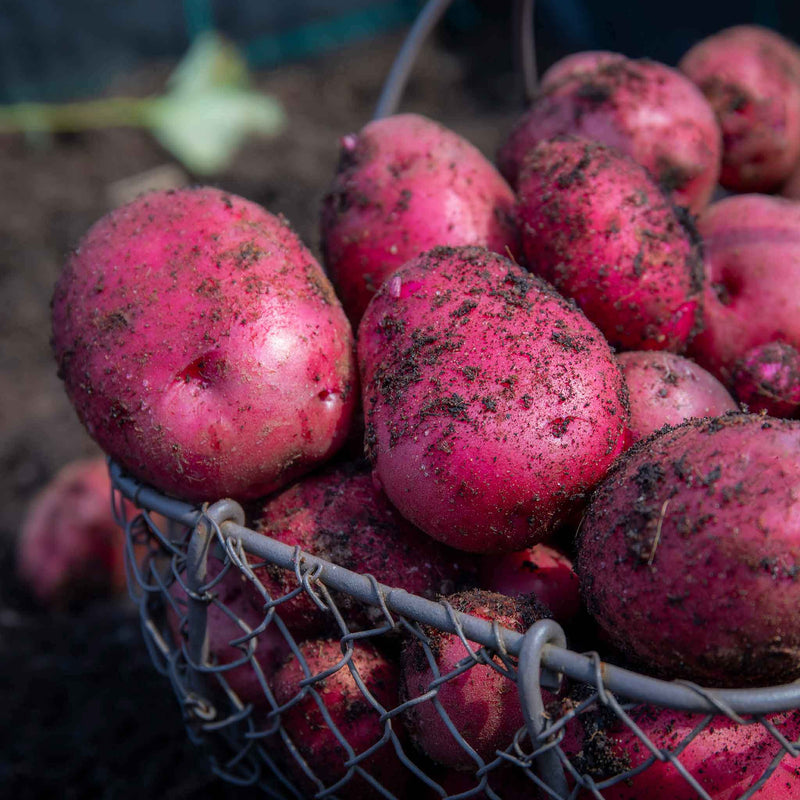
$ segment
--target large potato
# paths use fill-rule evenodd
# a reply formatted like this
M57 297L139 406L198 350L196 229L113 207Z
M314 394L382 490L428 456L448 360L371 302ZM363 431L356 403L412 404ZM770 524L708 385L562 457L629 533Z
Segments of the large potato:
M209 187L149 194L107 215L92 227L68 261L55 288L52 313L54 350L66 389L88 431L109 454L140 479L191 502L222 498L251 499L278 488L332 454L345 438L356 394L352 333L340 305L318 264L285 222L255 204Z
M642 667L667 677L689 679L708 685L745 685L778 683L800 677L800 497L800 423L739 413L714 419L694 420L635 444L599 488L588 509L580 532L577 568L586 605L615 644Z
M577 308L555 292L551 286L505 258L478 247L436 248L413 260L389 277L369 306L359 328L359 351L367 428L367 444L379 482L400 512L432 537L465 551L498 552L519 550L546 537L579 506L583 494L599 480L628 442L627 396L620 370L603 335Z

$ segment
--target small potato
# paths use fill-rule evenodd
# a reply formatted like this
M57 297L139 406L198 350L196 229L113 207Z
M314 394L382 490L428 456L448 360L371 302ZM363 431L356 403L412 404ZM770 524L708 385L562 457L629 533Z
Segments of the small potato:
M789 418L797 416L800 411L800 353L796 348L785 342L775 341L758 346L747 352L737 364L732 377L733 391L737 398L753 412L763 412L772 416Z
M77 460L65 465L31 502L23 519L17 546L17 574L42 604L53 609L82 604L92 599L122 594L126 585L124 560L125 536L113 513L111 482L105 458L99 457ZM130 515L135 513L133 506L126 502Z
M689 775L714 800L737 800L759 780L775 757L783 751L782 745L765 726L755 720L748 724L740 724L720 715L704 725L705 715L687 713L655 706L639 705L628 712L633 722L659 751L673 753ZM608 721L608 715L590 713L582 716L568 731L562 746L573 763L599 783L641 766L653 757L652 752L632 729L620 720ZM695 800L700 796L695 788L671 762L657 760L644 770L601 790L603 800L641 800L648 797L675 800ZM790 800L800 793L800 770L794 758L787 754L761 787L750 796L758 800ZM768 720L789 741L795 741L800 733L800 711L771 715ZM587 800L594 795L588 791L581 791L576 800Z
M459 549L475 552L505 552L519 550L545 538L579 506L586 494L628 444L628 411L622 377L607 341L582 313L545 283L509 260L481 248L437 248L413 260L392 275L371 302L359 328L359 354L367 428L366 440L375 476L398 511L432 537Z
M376 487L368 471L346 463L305 477L266 501L258 511L254 528L266 536L334 563L343 568L374 576L377 581L431 599L451 592L471 571L462 563L470 557L443 546L412 525L393 508L382 491ZM334 616L320 610L305 592L279 604L276 611L295 636L303 638L324 632L327 627L337 629ZM355 602L350 596L336 594L335 601L351 628L379 626L387 619L380 609ZM255 573L272 599L278 599L297 588L298 582L294 572L273 565L255 568ZM263 595L251 586L248 593L258 609L264 606Z
M689 359L672 353L643 351L628 351L617 356L628 386L631 412L631 429L634 440L642 439L666 425L677 426L691 417L715 417L738 409L737 404L725 388L716 378Z
M395 662L388 659L368 640L357 641L346 660L339 639L311 639L299 644L301 659L292 653L274 673L275 702L286 707L281 713L280 720L283 730L293 744L294 753L281 752L291 776L307 798L318 792L317 780L327 787L345 778L352 771L344 764L351 756L342 739L357 756L374 747L375 751L359 762L359 768L402 797L411 774L400 759L388 734L390 727L402 737L402 727L397 720L381 720L381 709L390 710L399 704L399 670ZM355 771L336 796L369 799L386 797ZM301 765L301 758L317 779L312 782ZM310 684L307 678L334 670ZM300 699L288 705L298 695Z
M523 710L517 688L511 679L485 662L472 667L440 685L436 697L462 739L485 761L493 760L497 750L509 747L515 734L524 724ZM439 675L445 676L457 669L460 661L480 648L475 642L467 646L459 635L425 627L426 641L436 665L435 671L420 639L412 638L407 641L401 656L401 700L412 700L425 695ZM428 700L410 706L400 717L419 751L438 764L459 769L475 768L477 764L473 756L451 732L435 704ZM470 590L443 598L458 612L497 622L505 627L523 634L535 621L548 617L550 613L532 596L509 597L493 592Z

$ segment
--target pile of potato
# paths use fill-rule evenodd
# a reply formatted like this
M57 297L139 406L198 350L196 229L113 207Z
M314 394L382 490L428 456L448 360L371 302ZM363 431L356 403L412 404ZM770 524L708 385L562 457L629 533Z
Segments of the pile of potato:
M800 176L800 48L770 30L741 25L699 42L677 68L607 52L576 53L553 66L542 78L540 93L499 150L496 167L470 144L431 120L409 113L376 120L342 141L341 162L320 212L324 269L283 220L243 198L208 187L146 195L97 222L68 260L53 297L53 342L60 373L83 424L108 454L134 476L169 495L199 503L228 496L247 504L252 528L388 583L521 629L553 613L578 640L594 642L609 658L653 675L714 686L760 686L800 679L800 302L800 202L791 198ZM410 637L395 660L366 641L322 684L331 719L295 698L305 674L292 653L272 639L262 648L264 680L271 682L294 748L287 768L309 793L342 780L348 755L329 729L331 721L345 728L355 754L371 750L356 772L361 797L376 791L359 770L385 776L399 794L412 776L396 752L404 748L435 768L444 792L465 792L465 776L511 744L516 731L518 702L513 682L492 688L498 670L466 673L423 704L436 673ZM699 764L719 747L742 755L707 767L701 781L712 797L733 798L753 784L780 746L769 734L731 725L708 728L695 739ZM279 606L316 674L342 658L330 618L301 596ZM637 743L606 729L605 756L588 765L597 732L585 723L562 747L598 779L638 763ZM674 767L662 764L606 791L605 797L633 798L669 785L669 798L696 796ZM255 616L263 618L269 597L231 571L216 587ZM789 797L800 790L797 769L784 763L754 797ZM235 661L237 632L221 617L212 632L212 660ZM665 748L686 720L643 713L640 724ZM445 673L465 654L465 642L428 631ZM261 681L231 681L245 699L269 713ZM259 567L271 597L292 591L276 567ZM533 784L500 777L505 797L532 797ZM466 752L438 722L442 709L471 746ZM393 718L379 715L402 701L412 706ZM796 733L800 714L774 718ZM354 628L376 622L352 609Z

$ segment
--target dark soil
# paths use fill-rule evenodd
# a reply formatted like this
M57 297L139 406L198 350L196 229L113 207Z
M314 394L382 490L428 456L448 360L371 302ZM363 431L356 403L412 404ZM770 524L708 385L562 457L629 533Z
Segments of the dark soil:
M64 463L98 451L81 427L57 377L50 349L49 299L64 258L91 224L113 206L114 187L119 181L172 161L145 132L117 129L46 138L0 137L0 376L0 752L0 795L17 798L199 798L255 796L255 790L232 787L212 776L199 752L188 742L172 689L150 664L134 612L123 600L101 600L80 611L55 615L38 607L13 575L13 553L19 526L31 498ZM339 137L365 124L400 40L394 36L305 63L290 65L257 77L259 86L282 99L289 115L289 128L277 141L251 141L214 184L285 214L303 238L317 252L317 209L337 163ZM491 157L521 107L508 43L503 42L505 24L492 36L428 46L415 71L402 109L424 113L463 134ZM159 91L170 65L156 65L141 73L127 76L108 90L112 95Z

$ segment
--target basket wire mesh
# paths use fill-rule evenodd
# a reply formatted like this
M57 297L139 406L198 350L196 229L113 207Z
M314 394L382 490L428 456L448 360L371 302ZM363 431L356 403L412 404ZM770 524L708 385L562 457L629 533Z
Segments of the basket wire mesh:
M129 591L139 610L144 637L155 665L170 681L182 710L190 739L206 751L212 771L229 782L260 787L273 798L340 797L523 798L636 797L634 779L659 762L670 765L682 781L680 797L715 798L702 776L681 761L693 742L726 725L756 726L761 750L758 772L723 795L730 800L751 798L779 768L800 787L799 743L800 683L757 689L709 689L684 681L662 681L605 663L598 654L569 651L563 630L552 619L538 621L523 635L490 621L456 611L445 601L438 603L380 583L372 576L355 573L247 528L241 507L229 499L200 509L163 496L126 475L118 465L111 463L115 513L126 532ZM480 665L487 665L516 686L526 722L503 749L488 759L474 751L437 698L442 687ZM421 645L434 676L425 694L408 699L381 700L371 686L361 653L374 647L396 657L399 648L412 640ZM404 718L413 705L434 705L451 736L467 753L473 767L459 774L457 786L404 736ZM315 671L300 640L281 618L282 607L303 593L309 597L329 620L337 655ZM610 775L590 764L576 737L578 730L603 732L611 721L630 730L643 756ZM359 694L381 731L365 749L349 740L341 717L326 695L326 680L345 670L349 674L348 691ZM306 718L327 729L341 768L321 776L301 733L287 731L286 719L298 705ZM665 707L696 715L679 739L662 748L647 735L641 722L641 708ZM434 628L460 637L465 654L452 671L440 675L428 636ZM239 574L264 601L255 621L232 601L226 604L225 580ZM298 664L303 676L290 696L280 696L268 656L277 641L284 661ZM293 572L297 585L283 596L271 596L256 573L266 564ZM220 645L209 647L209 616L230 620L232 631L226 658L219 659ZM350 617L359 604L380 609L379 622L368 627ZM123 496L142 510L133 517L128 513ZM344 595L356 602L349 612L339 609Z

